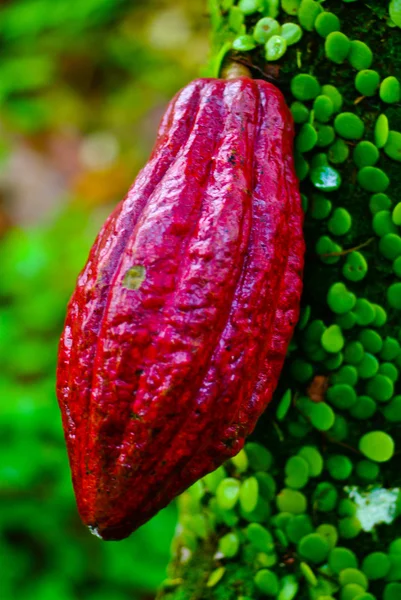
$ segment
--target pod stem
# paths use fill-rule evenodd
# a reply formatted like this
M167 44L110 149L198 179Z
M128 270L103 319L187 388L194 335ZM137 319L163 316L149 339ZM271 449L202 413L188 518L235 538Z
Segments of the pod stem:
M252 74L250 68L242 62L238 62L234 60L230 59L227 63L223 65L221 70L220 77L224 79L232 79L240 77L245 77L252 78Z

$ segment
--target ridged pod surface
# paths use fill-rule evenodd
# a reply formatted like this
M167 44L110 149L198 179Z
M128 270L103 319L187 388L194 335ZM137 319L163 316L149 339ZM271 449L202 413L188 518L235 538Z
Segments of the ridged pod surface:
M152 155L125 198L112 213L98 235L69 304L64 331L60 341L57 389L79 511L84 523L105 540L122 539L167 505L176 495L239 451L272 397L298 315L304 250L301 203L292 159L293 121L280 90L263 81L240 78L230 80L198 79L179 92L171 102L163 118Z

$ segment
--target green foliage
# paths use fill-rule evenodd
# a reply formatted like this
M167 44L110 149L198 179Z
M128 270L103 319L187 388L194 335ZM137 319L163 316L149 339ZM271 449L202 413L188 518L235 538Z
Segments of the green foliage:
M117 543L102 543L82 526L76 509L55 389L55 372L58 340L63 324L67 302L93 239L115 200L120 199L149 152L159 116L170 97L195 74L206 53L206 20L202 20L203 3L176 3L172 12L171 2L146 3L124 0L17 0L0 4L0 110L2 114L2 138L0 142L0 169L4 174L9 156L19 152L21 147L35 147L45 154L49 139L60 140L66 130L76 137L86 156L96 157L96 149L110 142L115 155L109 172L103 173L103 167L81 162L78 178L70 177L70 190L61 198L54 197L54 204L68 204L46 216L44 224L10 227L0 204L0 365L0 595L3 600L115 600L150 598L165 576L169 546L176 520L175 506L171 506L127 540ZM6 208L14 208L6 186L2 187ZM183 39L195 46L192 53L182 52ZM62 157L63 168L70 169L68 153ZM98 205L109 203L105 210Z
M186 27L186 22L181 18L182 8L177 9L177 14L169 12L169 5L160 6L154 11L152 2L147 6L124 0L18 0L0 6L0 36L2 40L2 50L0 58L0 111L7 127L29 133L62 126L68 121L69 126L77 126L83 131L94 126L107 128L117 126L125 127L136 118L144 115L149 105L160 98L166 102L188 78L187 69L192 68L193 75L202 57L195 52L190 54L180 53L174 39L187 38L186 33L178 30ZM200 0L191 10L197 17L202 11ZM168 21L163 30L163 16ZM201 48L198 37L195 43ZM204 32L201 39L204 44Z
M163 578L168 546L174 525L175 513L172 507L162 513L128 540L120 543L105 544L93 537L81 525L76 511L59 412L55 395L55 372L58 337L64 317L66 303L78 271L82 266L98 225L88 213L72 208L63 212L53 224L25 230L15 228L6 235L0 246L1 280L0 361L2 365L0 384L0 457L0 550L4 559L0 582L3 599L49 600L55 596L64 600L72 600L82 593L88 598L99 600L111 597L121 600L132 597L132 590L154 590Z

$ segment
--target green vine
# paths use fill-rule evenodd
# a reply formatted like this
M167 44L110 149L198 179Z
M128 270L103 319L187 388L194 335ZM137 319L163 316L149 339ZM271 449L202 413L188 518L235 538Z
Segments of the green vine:
M301 316L274 400L240 454L193 486L179 499L180 517L168 578L159 596L173 600L277 598L281 600L396 600L401 598L401 545L400 498L401 476L398 465L401 448L401 392L399 376L401 367L401 201L401 104L401 35L400 30L401 2L394 0L388 5L374 2L295 0L209 0L212 27L212 54L208 73L217 77L226 59L248 65L255 77L271 80L284 92L296 125L295 157L305 213L306 267Z

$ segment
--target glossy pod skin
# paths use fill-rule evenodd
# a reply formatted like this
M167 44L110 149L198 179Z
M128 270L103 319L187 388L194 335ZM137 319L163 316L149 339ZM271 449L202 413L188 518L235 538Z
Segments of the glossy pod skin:
M238 452L272 397L299 312L304 249L301 203L292 159L293 120L280 91L269 83L244 77L230 80L200 79L189 84L173 98L162 120L153 153L127 195L110 216L96 239L70 302L64 330L60 341L57 389L79 511L84 523L105 540L124 539L186 488Z

